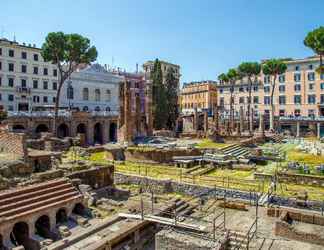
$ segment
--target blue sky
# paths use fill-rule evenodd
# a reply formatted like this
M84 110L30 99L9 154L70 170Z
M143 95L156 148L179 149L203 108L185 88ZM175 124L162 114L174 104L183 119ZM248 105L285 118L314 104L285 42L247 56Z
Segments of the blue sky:
M211 79L215 80L219 74L237 65L243 61L252 61L275 57L288 57L299 58L312 55L312 51L303 45L303 40L308 31L324 24L324 0L316 0L194 0L92 0L0 0L0 32L10 39L15 35L18 42L35 43L40 47L48 31L55 31L74 32L89 37L99 52L98 62L105 64L112 64L112 57L115 65L133 72L136 67L136 63L142 64L146 60L158 58L181 65L183 82Z

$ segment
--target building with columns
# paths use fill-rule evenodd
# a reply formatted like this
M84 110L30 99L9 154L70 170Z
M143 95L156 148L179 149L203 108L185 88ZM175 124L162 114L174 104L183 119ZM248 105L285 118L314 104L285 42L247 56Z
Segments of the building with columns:
M71 77L65 82L61 94L60 103L60 107L83 111L97 112L104 111L117 113L119 110L119 84L124 81L124 77L109 71L99 64L93 64L84 68L80 69L72 73Z
M324 76L316 72L316 69L319 65L319 57L314 56L302 59L289 59L285 61L288 70L277 78L274 93L274 111L276 123L276 128L283 130L289 130L299 135L306 134L312 131L319 136L324 134ZM271 84L270 83L273 79L261 73L259 77L254 80L252 87L252 107L255 120L257 120L259 114L265 114L265 125L267 129L270 109ZM242 108L246 120L248 102L248 82L244 79L236 83L233 92L235 116L238 117ZM225 117L229 117L230 101L230 84L218 83L217 86L218 94L217 98L221 116Z
M55 97L58 79L58 74L57 67L49 62L44 61L41 55L41 50L34 44L19 43L15 41L11 41L6 39L0 39L0 110L13 111L29 111L48 105L53 105L55 102Z

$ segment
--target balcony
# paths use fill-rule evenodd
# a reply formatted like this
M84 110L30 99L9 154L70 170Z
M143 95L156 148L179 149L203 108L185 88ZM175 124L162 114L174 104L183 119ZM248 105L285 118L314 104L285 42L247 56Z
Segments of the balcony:
M21 93L30 94L31 92L31 88L25 87L21 87L17 86L16 88L16 92Z

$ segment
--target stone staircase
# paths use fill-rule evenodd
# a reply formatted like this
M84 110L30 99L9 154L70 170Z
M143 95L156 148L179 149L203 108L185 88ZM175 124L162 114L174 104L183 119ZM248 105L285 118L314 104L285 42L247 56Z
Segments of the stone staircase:
M68 180L64 179L60 179L51 181L25 187L15 189L4 192L0 192L0 219L1 217L5 220L12 220L22 216L37 212L50 207L68 203L72 201L81 201L82 196L79 192Z
M229 243L227 248L225 249L230 250L247 249L247 241L246 236L245 234L241 232L231 231L229 234Z
M247 157L251 155L251 153L247 148L240 146L242 145L236 144L232 144L230 145L225 147L220 150L226 155L229 155L238 158Z

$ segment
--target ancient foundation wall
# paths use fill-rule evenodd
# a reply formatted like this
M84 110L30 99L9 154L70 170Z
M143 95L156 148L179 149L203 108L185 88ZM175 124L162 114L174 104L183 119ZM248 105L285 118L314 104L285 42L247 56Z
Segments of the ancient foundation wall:
M110 186L114 184L114 168L113 164L108 166L102 166L80 171L74 172L68 175L67 177L71 179L80 179L82 184L86 184L91 186L93 188L100 188Z
M144 149L138 148L129 148L124 151L125 156L125 159L131 161L152 161L162 163L166 163L171 162L173 157L176 156L194 156L201 155L201 152L197 149L186 150L184 149L172 149L174 150L159 149L151 148L147 149L143 148Z
M27 154L27 151L25 134L21 133L17 133L9 132L5 130L0 130L0 152L11 153L12 153L16 154L25 158Z

